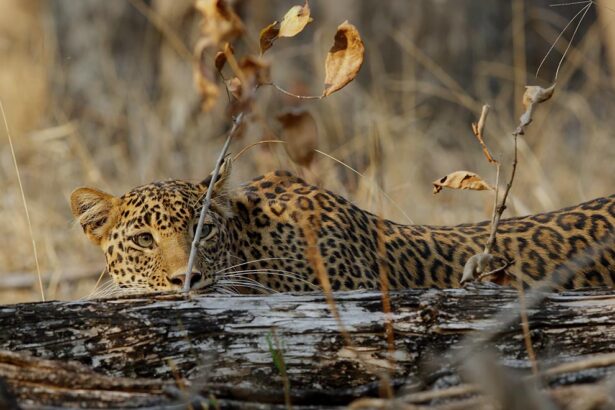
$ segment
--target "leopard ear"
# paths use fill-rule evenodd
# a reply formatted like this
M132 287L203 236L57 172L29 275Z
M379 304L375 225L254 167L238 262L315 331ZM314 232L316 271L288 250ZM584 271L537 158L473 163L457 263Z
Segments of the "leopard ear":
M214 187L214 193L219 193L224 191L229 181L232 168L232 158L230 154L224 158L219 171L219 174L216 180ZM203 188L203 192L205 193L212 180L213 171L208 177L201 181L199 185Z
M81 187L73 191L71 195L71 209L73 214L81 225L87 237L96 245L100 244L104 236L115 223L117 218L120 199L99 190L85 187Z

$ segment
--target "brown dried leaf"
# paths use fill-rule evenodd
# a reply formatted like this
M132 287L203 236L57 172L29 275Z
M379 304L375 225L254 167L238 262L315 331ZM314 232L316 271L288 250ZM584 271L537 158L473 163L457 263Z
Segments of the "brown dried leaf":
M351 24L346 21L337 28L335 36L334 44L327 55L325 65L325 88L322 95L325 97L342 88L355 78L360 69L363 62L364 52L364 45L356 28Z
M299 5L293 6L285 15L280 23L278 37L293 37L302 31L308 23L309 23L313 20L310 16L310 8L307 0L303 6Z
M316 123L313 117L308 111L301 109L292 109L284 112L277 117L283 128L281 137L286 143L285 148L292 161L304 167L309 166L313 160L317 146L318 138L318 132Z
M229 43L225 43L224 50L225 51L218 51L215 56L214 62L216 69L220 72L223 68L225 65L227 61L227 54L234 55L234 50L231 44Z
M244 32L244 27L241 21L230 6L223 0L196 0L195 8L202 14L201 32L202 36L215 45L219 47L225 42L233 40Z
M261 55L265 53L268 49L272 47L275 40L279 37L280 27L280 22L275 21L269 25L261 30L259 38L260 50Z
M433 193L436 194L444 188L471 190L492 190L493 188L486 183L482 178L473 172L465 171L456 171L433 182Z

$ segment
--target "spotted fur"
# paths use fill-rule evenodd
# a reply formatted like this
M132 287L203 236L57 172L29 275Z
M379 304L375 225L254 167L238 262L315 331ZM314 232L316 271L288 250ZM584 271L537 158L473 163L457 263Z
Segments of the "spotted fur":
M391 289L421 287L458 287L465 262L473 255L482 251L489 233L489 222L448 226L404 225L382 219L359 208L341 196L311 185L287 172L279 171L259 177L231 191L225 189L230 166L226 163L222 177L216 182L213 205L206 218L206 237L200 241L193 288L293 291L308 291L320 287L314 261L308 259L307 247L315 245L333 290L379 289L381 272L385 272ZM209 179L199 184L176 180L154 183L137 188L118 198L87 188L76 190L72 197L73 212L81 222L85 232L105 253L108 271L119 286L142 290L162 290L179 289L187 266L190 247L202 197L209 183ZM512 260L527 286L549 277L562 287L571 288L604 285L612 287L615 282L615 195L556 211L502 220L493 252L499 265ZM153 235L153 248L144 249L135 243L135 235L144 232Z

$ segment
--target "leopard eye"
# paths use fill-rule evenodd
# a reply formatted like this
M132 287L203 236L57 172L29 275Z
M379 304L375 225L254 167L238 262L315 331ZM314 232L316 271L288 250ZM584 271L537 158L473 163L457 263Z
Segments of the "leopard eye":
M202 227L200 238L200 240L205 240L212 236L214 232L214 228L213 224L204 223ZM196 234L197 224L193 224L193 236L197 235Z
M154 240L153 236L149 233L142 233L137 235L132 238L134 243L143 248L152 248L154 244Z

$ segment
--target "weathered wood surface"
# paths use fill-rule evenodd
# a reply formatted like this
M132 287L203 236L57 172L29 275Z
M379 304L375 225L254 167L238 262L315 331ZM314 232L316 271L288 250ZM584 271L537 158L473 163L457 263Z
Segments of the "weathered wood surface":
M395 333L394 362L388 361L381 296L378 292L348 292L335 295L344 325L352 340L351 349L346 345L323 297L317 294L257 296L234 296L194 295L188 298L177 295L138 296L114 300L36 303L0 306L0 379L4 379L23 407L38 408L42 405L124 408L179 403L188 396L191 401L215 397L219 404L230 407L255 403L284 405L284 383L273 361L270 345L272 328L283 350L292 400L295 405L341 406L363 396L378 396L381 377L386 373L394 388L411 385L419 391L458 382L460 376L452 369L488 347L498 352L500 363L507 367L526 371L530 368L519 322L516 290L480 287L454 290L410 290L391 294L393 328ZM572 360L615 352L615 291L578 291L565 294L539 295L542 302L528 309L533 345L543 370ZM615 359L608 354L605 359L580 369L554 371L542 381L548 386L600 381L615 371ZM476 340L470 350L463 341L469 334Z

